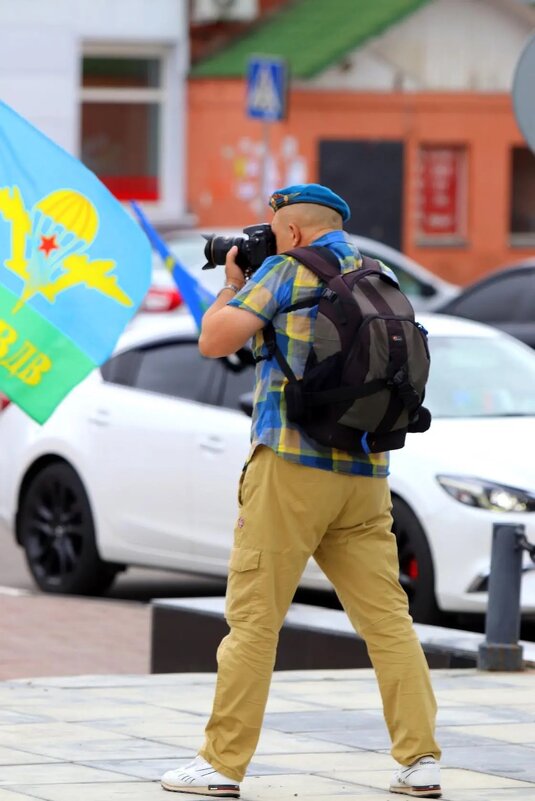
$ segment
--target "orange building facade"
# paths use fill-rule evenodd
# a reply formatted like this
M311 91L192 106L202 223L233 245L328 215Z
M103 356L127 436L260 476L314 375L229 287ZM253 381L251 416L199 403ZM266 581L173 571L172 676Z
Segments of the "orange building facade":
M187 165L189 207L204 230L229 226L236 229L271 217L265 199L274 188L304 181L324 181L333 174L339 182L333 189L347 188L358 201L356 214L355 204L349 230L389 242L446 280L464 285L500 266L520 261L535 254L534 234L522 230L522 216L533 195L524 165L532 169L532 157L516 124L508 94L436 93L384 93L291 89L287 121L266 125L246 117L246 86L241 79L196 79L189 82ZM373 225L374 209L386 219L384 227ZM263 156L266 134L270 159L265 168ZM384 172L383 166L393 158L392 173ZM365 231L359 229L359 217L363 224L371 208Z

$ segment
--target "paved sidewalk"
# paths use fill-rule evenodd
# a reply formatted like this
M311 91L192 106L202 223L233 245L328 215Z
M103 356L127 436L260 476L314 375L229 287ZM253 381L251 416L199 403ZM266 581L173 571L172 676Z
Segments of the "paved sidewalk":
M46 801L144 801L203 797L165 794L157 780L163 771L195 755L209 711L215 678L213 674L162 674L139 676L84 676L0 682L0 801L39 799ZM372 670L276 672L274 679L263 734L248 777L241 786L244 801L293 801L301 796L316 801L334 800L376 801L397 798L386 791L394 763L388 753L389 744L380 709L380 700ZM438 736L444 750L443 797L447 801L533 801L535 797L535 673L497 674L453 670L432 672L440 707Z
M89 673L100 674L146 673L149 669L150 645L150 607L139 603L23 593L6 594L8 589L4 587L0 599L0 680L36 676L57 676Z

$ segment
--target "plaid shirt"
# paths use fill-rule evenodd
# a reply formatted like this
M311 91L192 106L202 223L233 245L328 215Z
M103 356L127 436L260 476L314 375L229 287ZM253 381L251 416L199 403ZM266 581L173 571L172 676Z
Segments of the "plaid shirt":
M313 273L292 257L278 255L269 257L228 305L244 309L253 313L266 323L272 321L277 337L277 343L297 378L302 377L314 337L314 329L318 306L286 312L287 307L306 298L322 296L323 284ZM287 381L275 358L257 363L251 438L252 445L251 454L258 445L265 445L287 460L308 466L342 473L381 477L388 476L388 454L353 455L344 451L323 446L306 436L301 428L287 420L284 388ZM321 237L312 244L330 248L340 260L342 273L360 268L362 261L358 251L343 231L334 231ZM255 336L253 346L254 357L266 355L262 329Z

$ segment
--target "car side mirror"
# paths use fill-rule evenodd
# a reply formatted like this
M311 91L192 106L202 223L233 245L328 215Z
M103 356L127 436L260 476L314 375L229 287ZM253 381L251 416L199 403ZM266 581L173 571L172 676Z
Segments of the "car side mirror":
M239 398L239 405L241 410L250 417L252 417L253 409L253 392L243 393Z
M241 348L235 353L222 357L222 360L225 364L227 368L233 372L238 373L255 365L255 361L252 352L247 348Z
M434 287L430 284L422 283L421 288L421 296L424 297L428 298L432 297L436 295L436 288Z

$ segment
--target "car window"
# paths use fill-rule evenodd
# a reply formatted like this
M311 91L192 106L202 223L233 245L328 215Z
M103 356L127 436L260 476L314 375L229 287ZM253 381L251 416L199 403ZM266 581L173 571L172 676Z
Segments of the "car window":
M533 309L533 301L535 297L535 273L530 271L500 276L454 300L447 307L447 313L452 314L487 323L496 323L529 319L529 308ZM530 318L533 319L533 311Z
M206 392L214 362L201 356L196 342L175 342L159 344L139 351L140 357L139 366L133 383L136 388L179 398L194 400L201 400Z
M429 380L426 389L425 403L434 417L475 417L513 415L535 415L535 354L527 347L507 338L453 337L430 337L431 367Z
M134 379L139 361L139 352L134 350L130 350L112 357L103 364L100 369L103 379L107 382L127 386L131 386Z
M253 391L254 385L255 375L253 366L247 366L238 371L229 367L225 360L219 360L218 363L219 368L217 380L213 382L211 393L206 402L232 409L240 409L240 397L245 394Z
M393 272L397 279L401 290L409 297L427 297L434 293L430 285L424 283L414 276L408 273L398 265L385 258L361 249L362 254L380 261Z
M173 397L186 399L238 410L241 396L252 391L254 387L254 364L245 364L236 355L223 359L208 359L201 356L196 340L188 342L166 342L144 348L136 348L117 355L107 361L101 368L101 374L106 382L132 387Z

